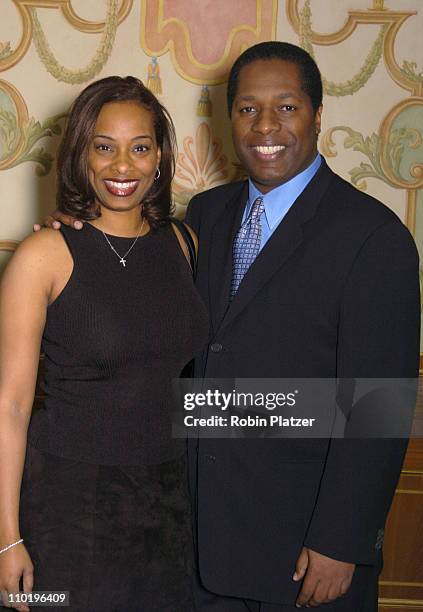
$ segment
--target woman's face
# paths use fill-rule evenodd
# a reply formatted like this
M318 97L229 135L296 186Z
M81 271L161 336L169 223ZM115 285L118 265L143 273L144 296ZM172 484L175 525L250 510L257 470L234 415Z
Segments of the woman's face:
M97 204L110 210L121 212L128 211L139 206L154 181L156 170L160 163L161 153L156 141L152 112L135 101L110 102L103 106L97 119L93 137L89 146L88 169L90 185L95 191Z

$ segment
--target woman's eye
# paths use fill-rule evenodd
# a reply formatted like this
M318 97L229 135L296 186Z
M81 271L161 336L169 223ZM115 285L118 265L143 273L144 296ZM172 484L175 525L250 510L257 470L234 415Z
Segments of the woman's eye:
M145 152L149 150L149 148L145 145L138 145L134 148L135 152Z
M111 149L109 145L105 144L98 144L100 145L96 145L96 150L103 151L110 151Z

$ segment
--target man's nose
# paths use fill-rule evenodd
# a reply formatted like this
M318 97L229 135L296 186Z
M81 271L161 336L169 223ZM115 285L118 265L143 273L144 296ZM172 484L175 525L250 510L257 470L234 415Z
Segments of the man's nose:
M278 119L277 114L273 109L262 109L258 115L253 125L253 130L263 134L267 134L276 131L280 130L280 123Z

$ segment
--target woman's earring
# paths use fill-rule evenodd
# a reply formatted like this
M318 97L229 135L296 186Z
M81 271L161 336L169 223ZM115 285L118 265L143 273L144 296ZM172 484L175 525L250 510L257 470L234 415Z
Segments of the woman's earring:
M159 167L157 167L154 179L156 182L160 177L161 173Z

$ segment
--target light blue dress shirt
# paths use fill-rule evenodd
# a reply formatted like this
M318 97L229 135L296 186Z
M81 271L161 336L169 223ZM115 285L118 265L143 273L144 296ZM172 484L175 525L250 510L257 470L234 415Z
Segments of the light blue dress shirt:
M303 171L285 183L265 194L261 193L249 178L249 198L246 205L242 221L242 223L246 220L250 212L252 205L257 197L262 197L264 201L264 211L261 217L262 232L260 250L262 249L289 210L292 205L315 175L321 164L322 159L319 152L311 165Z

